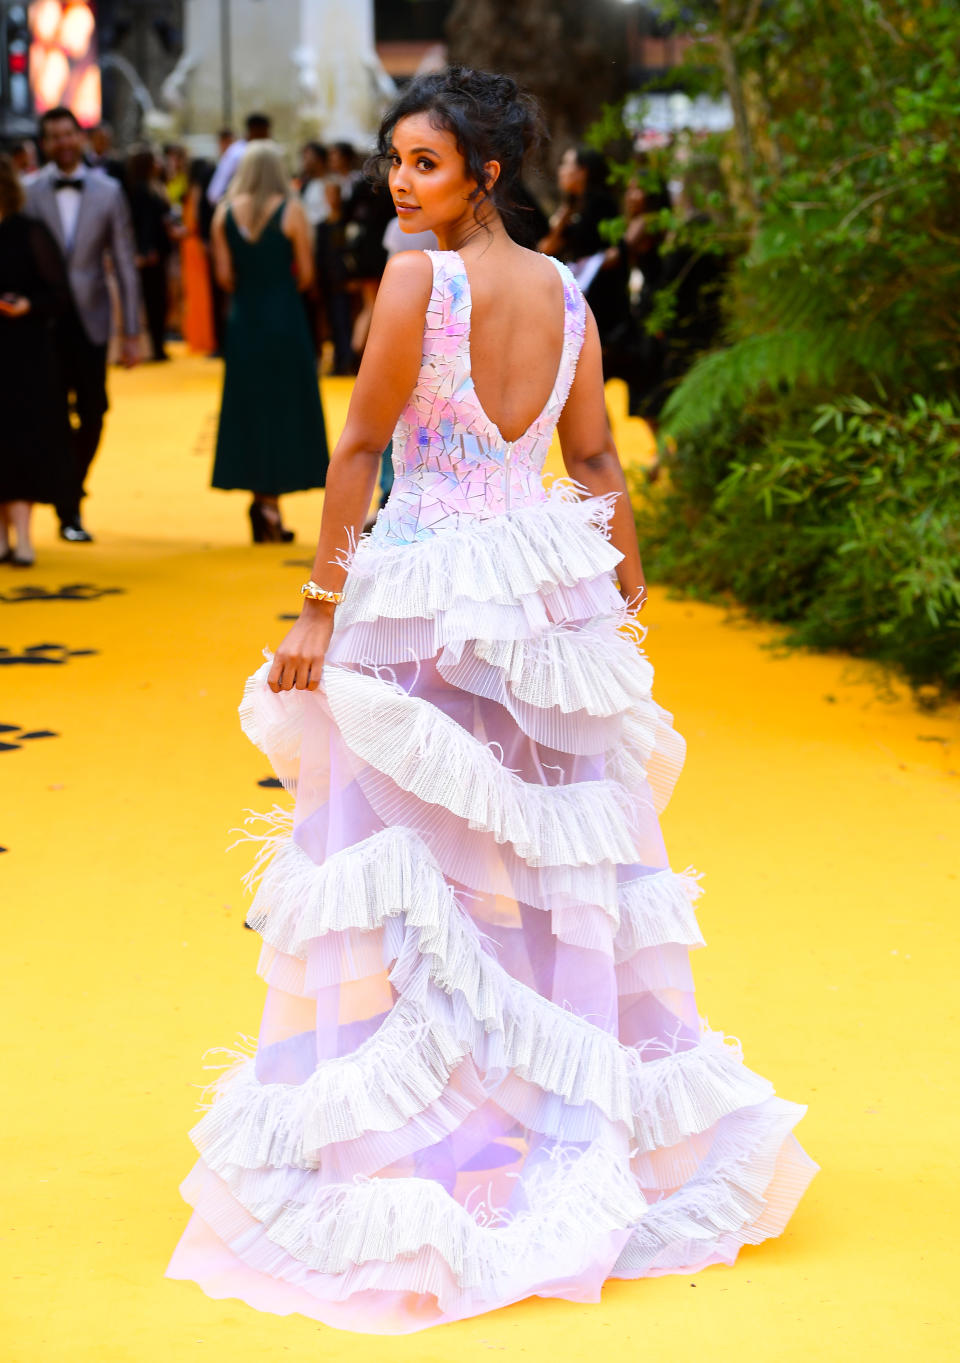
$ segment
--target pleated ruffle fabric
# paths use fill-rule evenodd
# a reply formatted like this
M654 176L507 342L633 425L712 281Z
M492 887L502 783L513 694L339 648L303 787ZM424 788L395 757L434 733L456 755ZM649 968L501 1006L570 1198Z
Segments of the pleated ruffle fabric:
M583 333L583 301L563 266L565 341L556 384L544 412L520 441L506 442L482 411L469 374L469 280L456 252L436 253L421 380L398 429L395 494L353 557L321 691L273 694L266 686L269 659L249 680L240 709L244 731L268 757L294 805L264 814L250 883L257 888L248 921L261 934L266 1003L254 1053L236 1055L191 1136L201 1157L181 1189L194 1212L166 1273L198 1282L207 1293L361 1332L402 1333L488 1311L530 1295L596 1302L605 1279L684 1273L735 1260L741 1246L781 1234L817 1167L792 1134L806 1107L775 1096L771 1082L746 1067L739 1042L712 1029L697 1012L689 953L704 943L696 921L697 875L670 869L657 822L682 766L685 745L651 695L652 674L611 577L619 557L605 536L611 505L561 485L545 492L538 471L571 382Z

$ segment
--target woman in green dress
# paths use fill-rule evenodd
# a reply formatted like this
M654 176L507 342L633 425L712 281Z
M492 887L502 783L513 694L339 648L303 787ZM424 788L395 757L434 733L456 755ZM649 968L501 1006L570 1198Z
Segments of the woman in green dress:
M293 539L293 532L284 529L279 508L279 495L324 486L328 464L327 444L313 349L299 292L311 287L315 271L309 222L298 198L290 193L280 149L269 141L254 141L247 150L226 197L216 211L211 231L217 281L232 297L227 326L224 383L212 484L217 489L247 489L254 495L249 511L254 541Z

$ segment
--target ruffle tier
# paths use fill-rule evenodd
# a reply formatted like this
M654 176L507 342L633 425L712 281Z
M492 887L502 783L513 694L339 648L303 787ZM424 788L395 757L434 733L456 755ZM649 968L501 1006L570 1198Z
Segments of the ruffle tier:
M476 1314L534 1294L595 1302L606 1278L651 1276L733 1262L741 1246L781 1234L817 1167L791 1134L807 1108L776 1097L771 1082L745 1067L741 1046L696 1015L688 952L704 944L695 913L699 878L668 867L657 825L683 762L683 742L651 695L652 669L629 633L611 574L619 557L604 536L611 504L556 488L545 502L403 547L360 541L319 692L270 693L266 663L248 682L240 709L242 726L296 800L296 811L271 814L249 882L257 888L248 921L264 938L259 967L269 993L256 1055L242 1056L212 1087L212 1103L191 1134L201 1158L182 1189L195 1211L167 1274L197 1280L211 1296L238 1296L264 1310L301 1313L347 1329L397 1334Z
M544 501L488 518L479 517L451 533L443 533L409 544L389 545L369 537L362 538L348 562L349 576L337 618L338 632L360 623L391 619L436 618L463 601L475 606L491 603L513 609L529 598L547 599L560 588L577 588L611 574L622 557L602 532L608 527L615 497L581 498L574 486L557 481Z

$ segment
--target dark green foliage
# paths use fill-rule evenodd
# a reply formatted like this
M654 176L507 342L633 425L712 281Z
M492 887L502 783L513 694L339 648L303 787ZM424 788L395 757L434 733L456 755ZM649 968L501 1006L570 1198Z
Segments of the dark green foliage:
M696 593L732 592L760 615L789 625L789 640L821 648L840 648L897 665L914 681L960 690L960 506L958 374L960 370L960 6L913 0L791 0L776 4L702 0L676 7L677 22L702 35L690 58L702 83L711 69L730 94L738 119L722 153L733 184L739 227L748 243L727 285L725 345L700 359L672 394L665 411L665 486L637 487L638 519L652 570Z
M899 666L912 683L960 690L960 414L946 402L932 404L917 396L902 414L857 398L821 407L807 430L785 431L772 411L738 450L732 442L747 433L736 422L719 427L695 449L682 444L673 462L671 483L637 497L640 538L649 570L701 596L730 591L762 618L788 624L790 642L824 649L837 648Z

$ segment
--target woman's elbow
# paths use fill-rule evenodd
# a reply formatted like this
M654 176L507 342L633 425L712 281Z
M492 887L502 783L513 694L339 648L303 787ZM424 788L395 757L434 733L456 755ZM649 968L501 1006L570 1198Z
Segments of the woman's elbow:
M586 452L569 457L565 462L568 470L573 477L578 472L595 477L612 474L620 470L620 461L616 450L612 442L607 442L590 452Z
M365 471L368 465L379 469L382 456L383 446L375 447L375 442L362 435L357 436L345 429L331 456L331 467L336 465L345 470L351 469Z

